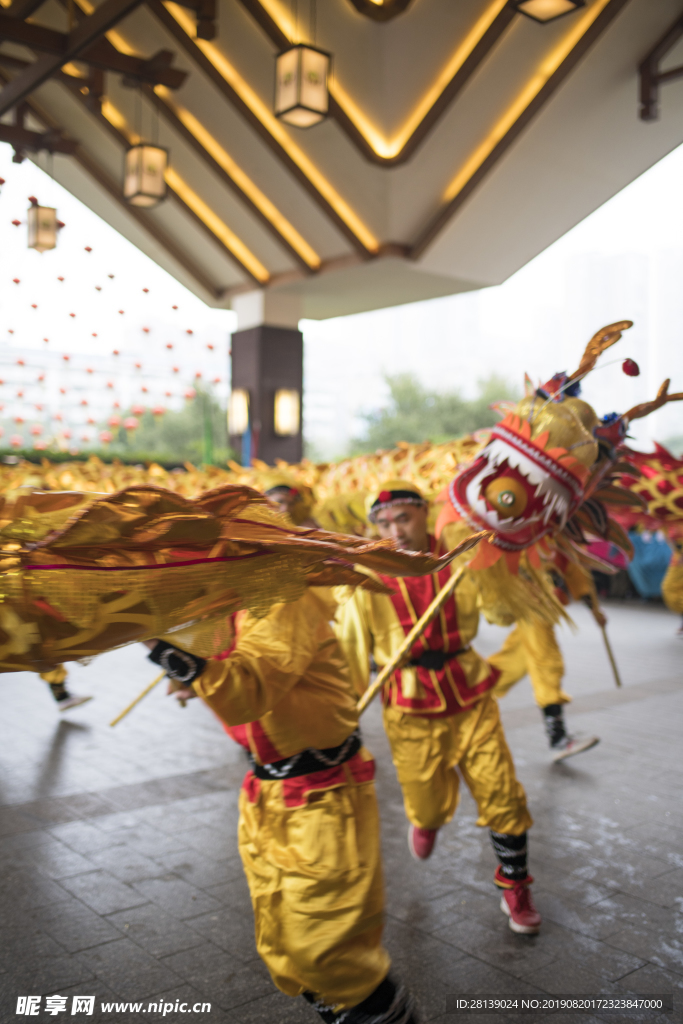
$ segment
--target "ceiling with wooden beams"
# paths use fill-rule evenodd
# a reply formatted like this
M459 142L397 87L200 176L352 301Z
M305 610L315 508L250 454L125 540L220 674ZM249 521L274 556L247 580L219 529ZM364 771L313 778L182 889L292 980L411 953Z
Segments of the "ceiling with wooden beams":
M324 318L499 284L683 140L683 83L662 89L659 120L642 121L638 115L638 67L683 11L682 0L594 0L548 25L519 14L512 0L222 0L99 0L0 0L0 139L35 149L44 135L54 143L54 177L209 304L229 307L235 296L259 287L297 300L301 317ZM275 55L294 41L310 41L333 54L329 118L303 131L273 116ZM122 194L123 157L128 145L142 138L170 149L167 200L150 211L127 206Z

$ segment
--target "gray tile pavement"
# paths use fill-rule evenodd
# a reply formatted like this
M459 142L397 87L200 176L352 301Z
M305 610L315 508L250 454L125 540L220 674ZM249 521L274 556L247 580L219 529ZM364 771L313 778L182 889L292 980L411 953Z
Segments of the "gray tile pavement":
M153 676L141 650L130 647L71 670L73 690L94 693L97 699L61 719L44 684L29 674L0 676L4 716L0 784L0 1022L14 1020L18 994L96 995L97 1012L67 1019L105 1022L204 1021L216 1024L313 1024L317 1016L302 1002L276 992L255 952L251 911L236 845L237 799L244 758L208 710L197 702L180 711L157 690L114 730L107 723ZM560 631L567 664L566 689L576 697L566 714L573 728L602 736L599 747L561 765L552 765L528 681L522 681L501 703L509 741L535 818L530 845L535 897L545 923L539 937L516 936L508 929L491 882L494 860L487 836L475 827L476 811L466 790L454 822L442 831L432 860L418 865L408 855L404 814L377 707L370 709L363 729L377 759L387 897L386 941L398 973L414 990L426 1019L446 1024L459 1018L444 1011L449 994L677 993L676 1014L648 1018L649 1024L683 1019L683 762L683 644L674 637L676 619L654 605L610 608L610 631L624 679L622 691L614 688L599 634L582 608L571 608L580 631ZM506 1024L513 1021L594 1024L635 1019L600 1014L506 1015L462 1015L462 1024ZM484 654L497 649L503 631L485 625L478 644ZM140 1012L124 1013L115 1004L140 1000ZM197 1014L175 1013L175 1004L198 1004ZM68 1018L40 1013L39 1021Z

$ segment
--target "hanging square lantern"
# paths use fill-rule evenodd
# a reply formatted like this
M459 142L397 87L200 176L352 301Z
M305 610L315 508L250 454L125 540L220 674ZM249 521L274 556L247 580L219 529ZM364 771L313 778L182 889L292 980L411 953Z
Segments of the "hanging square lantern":
M585 6L585 0L517 0L515 6L519 12L540 23L547 23Z
M161 147L143 143L130 147L125 156L124 197L130 205L141 207L153 207L165 199L166 195L165 173L168 165L168 151Z
M328 78L331 60L331 54L306 44L297 44L279 54L276 58L275 116L294 126L305 128L320 122L327 116L329 103Z
M300 430L300 395L296 389L279 389L275 391L274 412L274 426L275 434L279 436L297 436Z
M241 388L236 388L231 391L228 414L228 426L229 434L233 436L242 436L249 430L249 393L247 389Z
M41 253L55 248L57 243L57 235L59 224L57 218L57 212L55 208L43 207L33 202L27 213L28 235L28 247Z

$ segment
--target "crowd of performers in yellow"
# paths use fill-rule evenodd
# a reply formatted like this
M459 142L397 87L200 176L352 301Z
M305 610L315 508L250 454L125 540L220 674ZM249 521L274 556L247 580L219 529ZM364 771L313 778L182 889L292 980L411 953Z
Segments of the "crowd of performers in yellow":
M489 432L441 454L440 469L405 446L390 460L401 475L386 474L386 453L375 460L372 486L349 488L349 464L339 469L315 508L309 466L244 471L237 487L219 486L196 501L167 490L131 483L54 508L36 497L6 505L1 530L0 583L22 573L22 590L5 583L0 611L0 668L36 668L51 685L65 687L60 662L141 638L181 701L199 696L247 752L249 767L240 794L239 848L251 894L258 951L280 991L305 998L327 1024L412 1024L421 1018L409 992L393 974L383 942L383 883L373 757L363 744L358 721L379 672L383 719L404 801L410 853L424 861L457 808L461 778L477 803L479 827L488 828L497 863L493 880L512 931L536 935L542 922L531 895L526 842L532 820L501 723L498 699L528 673L556 761L587 750L598 738L569 735L564 722L563 660L554 634L569 597L586 600L601 628L604 624L590 570L607 568L588 548L598 538L629 551L630 543L618 521L618 511L646 505L633 465L624 461L627 424L683 394L669 395L667 382L653 401L602 419L578 396L580 381L631 323L621 321L594 335L577 370L535 387ZM513 627L499 652L485 660L473 646L481 613L491 622ZM186 594L158 596L160 584L136 582L135 568L154 581L163 567L183 578ZM78 568L83 592L76 615L66 578ZM680 571L667 584L671 601L682 601ZM630 473L634 486L619 485ZM681 552L673 562L683 572Z

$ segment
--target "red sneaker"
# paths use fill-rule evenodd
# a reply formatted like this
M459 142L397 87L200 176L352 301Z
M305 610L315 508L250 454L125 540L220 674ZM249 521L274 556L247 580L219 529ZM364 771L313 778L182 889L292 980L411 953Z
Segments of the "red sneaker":
M529 887L534 880L530 875L526 879L512 883L511 887L503 889L500 906L501 910L508 916L510 929L517 933L524 934L537 934L540 929L542 919L535 907ZM498 882L499 875L497 870L495 878Z
M408 843L411 854L415 859L422 860L428 859L433 850L436 840L438 829L432 829L420 828L411 824L409 829L408 838Z

